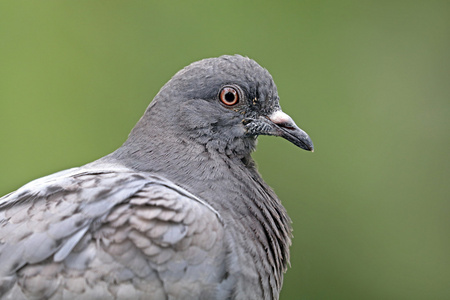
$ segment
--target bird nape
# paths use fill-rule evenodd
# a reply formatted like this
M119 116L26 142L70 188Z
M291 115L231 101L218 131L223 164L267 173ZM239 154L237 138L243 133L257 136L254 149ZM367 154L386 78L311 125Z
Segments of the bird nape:
M313 150L312 141L280 107L276 85L268 71L249 58L236 55L201 60L182 69L159 91L123 145L114 152L94 162L35 180L0 199L0 299L278 299L288 262L291 237L290 219L276 195L260 176L251 157L258 135L281 136L304 150Z

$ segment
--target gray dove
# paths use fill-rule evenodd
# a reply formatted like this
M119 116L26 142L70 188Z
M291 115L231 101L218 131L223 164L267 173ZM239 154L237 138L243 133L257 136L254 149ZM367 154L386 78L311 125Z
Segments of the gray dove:
M122 146L111 154L83 166L62 171L33 181L0 199L0 294L2 299L278 299L289 260L291 233L290 219L280 201L258 172L251 155L259 135L281 136L304 150L313 150L312 141L280 107L276 85L268 71L249 58L237 55L206 59L191 64L174 75L157 94Z

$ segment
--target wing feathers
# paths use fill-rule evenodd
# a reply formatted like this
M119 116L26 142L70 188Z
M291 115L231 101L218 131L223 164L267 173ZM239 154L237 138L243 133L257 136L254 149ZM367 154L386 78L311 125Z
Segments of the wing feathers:
M166 295L178 279L183 278L192 283L185 286L195 290L195 284L203 284L217 279L205 273L195 273L192 268L201 264L222 266L224 257L223 228L219 214L209 204L169 181L153 175L137 174L129 169L81 171L73 169L36 180L0 199L0 290L39 297L55 295L93 295L110 285L109 291L118 295L132 288L128 281L132 278L153 278L148 285L135 285L134 288L151 291L155 294ZM165 277L164 284L156 278Z

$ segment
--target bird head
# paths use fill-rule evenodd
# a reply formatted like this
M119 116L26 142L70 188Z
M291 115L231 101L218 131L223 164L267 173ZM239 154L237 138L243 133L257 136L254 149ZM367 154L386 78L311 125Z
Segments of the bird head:
M313 151L313 144L309 136L295 124L291 117L281 110L277 88L269 72L251 59L237 55L205 59L191 64L175 74L172 78L160 91L150 105L141 121L147 125L139 127L154 126L164 130L165 134L170 134L204 144L208 147L228 154L233 153L249 153L254 149L258 135L269 135L283 137L302 149Z

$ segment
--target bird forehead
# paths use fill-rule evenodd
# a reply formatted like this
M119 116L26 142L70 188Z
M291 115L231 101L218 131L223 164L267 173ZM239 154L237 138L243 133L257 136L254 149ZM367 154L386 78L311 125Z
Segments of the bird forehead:
M264 87L271 88L273 85L273 80L269 72L253 60L249 58L238 55L230 56L227 55L216 58L211 58L205 59L192 63L177 74L181 80L187 80L192 79L200 85L202 82L210 84L215 83L220 85L221 84L234 83L244 85L243 87L254 87L263 89Z

